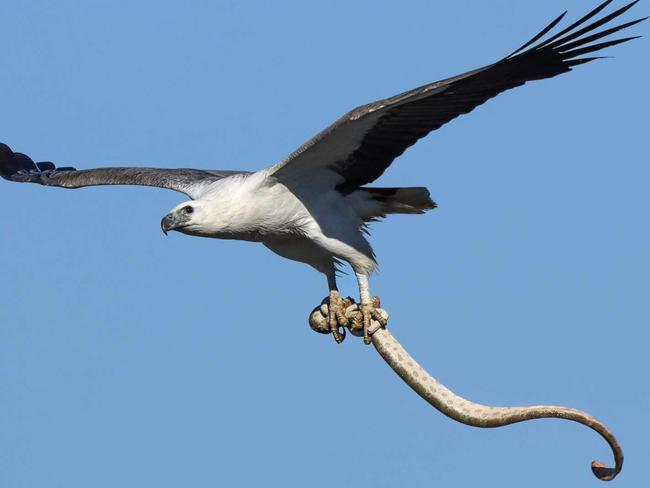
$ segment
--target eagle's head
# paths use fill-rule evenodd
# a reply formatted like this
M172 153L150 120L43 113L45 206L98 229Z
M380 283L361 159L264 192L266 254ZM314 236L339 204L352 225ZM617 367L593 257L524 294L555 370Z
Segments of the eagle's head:
M169 231L173 230L188 234L200 234L202 227L202 218L201 220L202 208L200 202L194 201L189 201L179 205L162 218L161 223L161 230L167 235Z

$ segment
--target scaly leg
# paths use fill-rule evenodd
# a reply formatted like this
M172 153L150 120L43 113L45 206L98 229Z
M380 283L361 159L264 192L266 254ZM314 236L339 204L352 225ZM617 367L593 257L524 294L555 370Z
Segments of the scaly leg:
M329 328L335 340L338 344L342 343L346 335L345 326L347 326L349 322L345 315L345 309L350 305L347 301L342 299L337 289L335 271L333 267L332 269L327 275L329 291L328 318L328 322Z
M361 311L362 317L361 316L362 324L356 324L357 327L362 326L363 328L364 344L371 344L371 331L370 333L371 322L374 318L383 328L387 324L386 320L379 312L380 303L378 297L371 297L369 290L368 275L359 272L355 272L359 285L360 299L360 303L359 307Z

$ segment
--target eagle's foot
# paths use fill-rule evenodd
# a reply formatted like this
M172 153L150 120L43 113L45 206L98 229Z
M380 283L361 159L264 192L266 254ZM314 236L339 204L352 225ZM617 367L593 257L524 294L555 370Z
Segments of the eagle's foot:
M386 326L388 318L388 313L380 307L379 297L373 297L369 305L358 304L350 297L342 299L338 292L334 291L327 297L311 312L309 320L310 327L316 332L324 334L332 334L336 342L341 343L346 337L346 327L354 336L363 337L368 345L371 341L371 336L378 330Z
M342 299L338 291L334 290L330 290L327 314L327 323L330 331L338 344L342 343L346 336L345 327L349 327L349 321L346 315L346 310L353 302L349 299Z
M388 317L386 312L380 308L380 299L376 296L372 298L370 303L361 303L359 306L360 314L357 315L350 326L351 332L356 335L363 335L365 345L371 344L371 337L378 329L386 326Z

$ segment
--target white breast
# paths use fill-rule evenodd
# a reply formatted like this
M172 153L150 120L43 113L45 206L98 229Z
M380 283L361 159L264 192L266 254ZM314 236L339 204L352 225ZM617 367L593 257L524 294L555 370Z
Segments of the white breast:
M257 241L262 241L291 234L302 233L301 229L314 221L301 200L283 185L267 177L265 170L248 175L238 175L217 181L201 199L202 204L208 209L205 227L214 237Z

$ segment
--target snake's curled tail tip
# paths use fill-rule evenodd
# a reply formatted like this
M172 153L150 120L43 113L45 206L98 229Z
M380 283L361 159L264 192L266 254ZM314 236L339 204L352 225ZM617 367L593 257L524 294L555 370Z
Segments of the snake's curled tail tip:
M614 479L617 475L620 470L613 468L608 467L602 463L597 461L592 461L591 468L593 473L599 480L604 481L610 481Z

